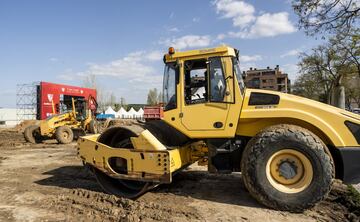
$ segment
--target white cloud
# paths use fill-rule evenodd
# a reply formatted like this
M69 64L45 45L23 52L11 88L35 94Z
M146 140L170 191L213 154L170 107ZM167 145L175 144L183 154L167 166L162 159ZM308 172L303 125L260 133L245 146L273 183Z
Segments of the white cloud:
M119 59L114 60L107 63L87 63L87 67L85 71L79 72L75 72L70 69L67 70L62 74L56 77L65 80L73 80L77 78L82 78L86 76L92 75L99 76L110 76L120 78L125 81L132 82L138 82L153 83L155 84L154 80L156 80L157 70L150 64L156 61L161 61L163 54L161 51L154 50L156 51L138 51L132 52L125 56Z
M288 74L290 80L291 78L291 81L294 81L297 77L299 73L299 67L295 64L286 64L281 66L280 65L280 70L284 71L283 72Z
M58 75L57 78L60 79L68 81L74 80L75 79L73 75L71 73L70 75L66 74L60 74L62 75Z
M210 36L206 35L201 36L197 35L187 35L177 38L167 39L163 41L160 41L160 43L166 46L172 46L177 49L182 50L180 49L199 47L206 47L210 45L211 44L211 40Z
M153 67L143 64L141 61L145 52L141 51L131 53L124 57L104 64L89 64L87 70L83 72L78 73L77 75L82 76L92 75L107 76L111 76L128 79L141 77L145 76L154 72Z
M244 62L245 63L258 61L262 60L262 56L260 55L255 55L251 56L247 55L240 55L240 62Z
M54 62L60 61L58 60L60 59L53 57L49 59L49 61Z
M278 13L274 13L274 14L267 13L257 17L255 24L251 27L249 35L249 37L269 37L284 34L288 34L296 31L296 29L289 20L288 16L290 15L286 12L282 12Z
M229 0L218 0L214 2L217 12L223 14L223 18L231 18L235 27L239 27L242 28L246 27L249 23L255 20L255 15L254 17L255 9L252 5L247 3L243 1Z
M226 38L228 36L225 34L218 34L216 39L218 40L222 40Z
M66 69L62 74L57 76L57 78L68 81L74 80L76 78L76 74L75 76L74 73L72 69Z
M243 1L235 0L216 0L214 3L216 10L217 14L222 14L222 18L231 18L233 22L233 26L240 29L239 31L231 31L226 34L222 34L218 35L218 39L222 40L227 37L234 38L252 38L271 37L284 34L288 34L296 31L296 29L289 19L289 15L287 12L269 13L262 12L258 13L258 16L255 15L255 10L254 6L250 4Z
M240 67L242 71L250 70L248 69L251 67L258 67L258 66L257 62L263 60L263 57L260 55L241 55L240 53Z
M179 32L180 30L176 27L172 27L174 28L169 28L168 31L173 32Z
M191 20L195 23L196 23L200 22L200 18L199 17L195 17Z
M252 62L245 63L240 61L240 67L241 71L246 71L250 69L252 66L252 68L257 67L258 67L256 63Z
M296 56L300 54L301 52L301 50L299 49L293 49L289 51L288 51L281 55L279 56L282 58L293 56Z
M151 61L158 61L162 60L163 57L165 53L161 51L157 50L155 51L153 51L146 53L146 59L150 60Z

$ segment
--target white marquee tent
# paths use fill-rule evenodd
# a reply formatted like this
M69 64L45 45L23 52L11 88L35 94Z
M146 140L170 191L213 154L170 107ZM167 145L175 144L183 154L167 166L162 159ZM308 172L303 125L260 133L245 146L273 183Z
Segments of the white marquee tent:
M116 115L116 112L112 109L113 108L109 106L106 110L105 113L106 114L111 114Z
M134 109L132 106L128 112L129 118L137 118L138 114Z
M129 115L127 111L126 111L122 106L118 112L117 110L116 117L117 118L124 118L122 119L127 118L128 118L128 114Z
M115 115L115 118L126 119L139 119L143 118L144 111L141 107L137 112L132 106L129 111L126 111L122 106L116 113L113 108L109 106L106 110L105 113L106 114L111 114Z

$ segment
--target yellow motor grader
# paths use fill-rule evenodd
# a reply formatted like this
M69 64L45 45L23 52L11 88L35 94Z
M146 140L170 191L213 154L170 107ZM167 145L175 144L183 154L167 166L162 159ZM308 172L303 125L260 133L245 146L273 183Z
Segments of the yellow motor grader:
M81 137L78 141L78 154L84 164L91 167L104 191L123 197L135 198L152 188L160 184L172 182L172 176L177 172L196 162L208 165L209 172L218 173L241 172L244 183L251 195L261 203L274 209L298 212L311 207L320 200L324 199L329 192L335 177L351 183L360 174L360 116L319 102L296 96L279 92L245 88L239 68L239 51L230 47L222 46L215 48L176 52L172 47L164 57L165 69L163 83L164 111L162 120L128 126L109 128L99 135Z
M78 139L80 135L84 136L86 132L93 133L93 134L97 133L97 123L93 116L91 111L87 109L87 104L85 100L81 98L76 99L72 98L71 100L71 104L60 103L61 108L60 114L52 114L49 118L40 121L38 125L31 125L26 128L24 132L24 136L26 140L31 143L41 143L45 139L56 139L59 143L63 144L67 144L71 142L75 139ZM67 110L68 105L72 107L72 110ZM55 108L53 104L53 113L55 113Z

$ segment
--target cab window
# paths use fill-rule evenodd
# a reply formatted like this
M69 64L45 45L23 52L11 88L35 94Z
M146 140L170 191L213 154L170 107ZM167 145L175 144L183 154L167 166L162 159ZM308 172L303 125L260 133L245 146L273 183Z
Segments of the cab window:
M203 103L209 102L220 103L234 103L234 95L233 64L232 57L227 56L225 57L213 57L208 59L194 60L189 60L184 62L184 77L185 85L184 83L185 104L187 105Z
M226 83L224 74L222 66L221 58L219 57L215 57L217 58L210 58L209 61L209 67L210 71L209 80L210 88L209 86L210 92L210 102L223 102L224 100L226 89Z
M176 67L176 63L169 63L165 65L164 75L163 88L163 93L164 111L174 109L177 107L176 91L176 87L178 76L178 68Z
M192 104L203 103L207 101L207 60L191 60L189 61L185 61L184 65L184 69L185 93L185 100L186 104Z
M242 75L241 74L240 66L239 61L236 57L233 57L232 62L233 60L234 72L235 73L240 89L242 94L244 94L245 86Z

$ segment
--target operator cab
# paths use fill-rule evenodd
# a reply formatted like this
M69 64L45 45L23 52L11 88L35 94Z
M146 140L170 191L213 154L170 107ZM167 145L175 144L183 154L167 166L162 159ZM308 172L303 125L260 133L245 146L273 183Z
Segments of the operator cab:
M82 121L86 119L87 105L87 103L84 97L76 96L60 95L60 103L58 104L56 104L56 112L60 114L69 113L69 112L73 112L73 100L74 102L74 107L76 115L76 119L79 121Z
M238 50L224 46L211 49L182 52L176 52L170 47L169 53L164 56L165 67L163 88L164 116L164 120L174 127L188 136L190 135L195 136L194 132L198 131L200 136L205 130L217 137L221 134L229 136L234 135L239 115L228 117L229 111L240 114L240 110L244 89L244 85L239 66L238 55Z
M75 105L76 119L79 121L84 121L86 119L87 115L87 103L85 99L86 98L79 98L75 101Z

